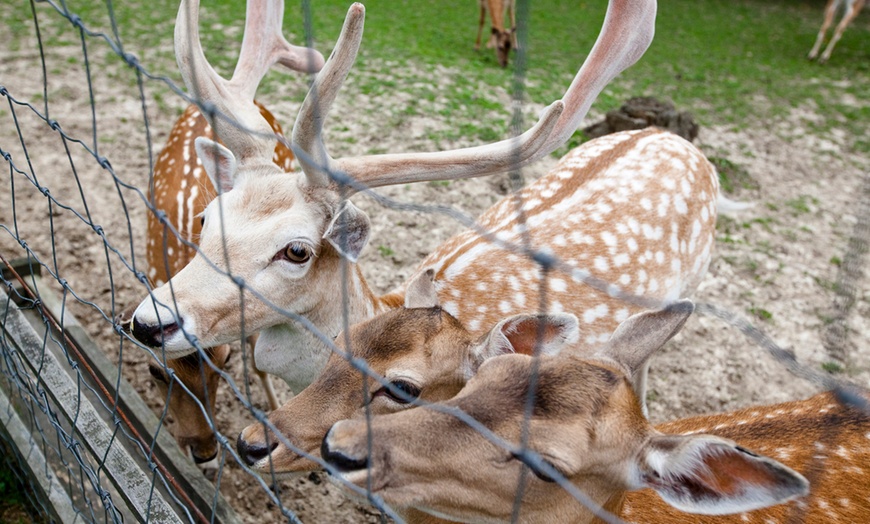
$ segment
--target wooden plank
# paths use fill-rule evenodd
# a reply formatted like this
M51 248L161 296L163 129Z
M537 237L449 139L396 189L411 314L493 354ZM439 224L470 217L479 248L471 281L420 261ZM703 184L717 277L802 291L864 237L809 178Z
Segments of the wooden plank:
M73 424L84 446L92 458L99 462L100 470L110 481L124 499L134 518L141 522L181 523L182 521L160 491L152 488L153 474L140 466L139 462L117 440L114 432L103 420L98 410L81 391L81 383L61 363L53 351L45 351L43 346L54 345L53 340L40 336L3 289L0 293L0 310L5 322L3 327L7 338L13 340L19 349L19 353L33 370L39 370L38 379L43 389L52 400L53 406Z
M110 362L103 351L92 341L83 327L68 309L63 308L61 297L46 287L39 278L35 276L34 281L37 293L48 311L60 322L67 334L77 346L89 365L95 372L103 384L119 386L118 404L121 410L128 414L136 430L142 435L152 435L160 422L132 386L123 377L118 381L118 368ZM214 522L221 524L240 524L240 521L230 506L196 465L183 453L167 430L163 427L152 448L154 455L169 471L180 486L193 500L199 510L208 518L212 518L212 508L214 508ZM127 341L124 345L124 351L140 351L133 343Z

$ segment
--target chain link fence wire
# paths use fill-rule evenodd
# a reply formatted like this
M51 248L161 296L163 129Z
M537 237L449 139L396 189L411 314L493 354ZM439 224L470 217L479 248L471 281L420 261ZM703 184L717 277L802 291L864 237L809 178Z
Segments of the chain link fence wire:
M196 471L167 439L168 401L155 417L126 383L124 367L132 362L127 353L147 351L153 361L166 364L165 354L138 345L113 321L128 304L118 302L118 290L141 296L151 288L134 240L143 236L129 214L129 206L144 206L160 217L169 232L179 235L164 212L154 209L145 192L114 168L111 160L127 153L140 159L135 167L153 172L154 137L149 120L150 96L145 88L152 82L187 100L191 100L168 78L151 72L123 47L112 2L104 4L108 33L94 29L64 2L31 0L26 6L36 47L26 51L38 57L41 92L16 92L11 74L0 75L0 90L14 134L4 136L0 151L6 165L9 209L3 211L2 233L16 245L13 251L0 253L3 272L0 411L4 429L0 435L6 463L12 466L25 486L28 501L46 520L64 522L235 522L238 518L222 499L219 490L226 477L239 473L250 479L288 522L302 521L281 495L281 478L256 475L237 454L233 435L239 428L222 428L211 422L212 406L198 404L220 446L212 486ZM439 215L470 228L506 250L533 259L546 277L562 273L607 293L613 287L561 261L526 237L519 246L504 241L478 226L472 217L448 206L401 202L362 186L345 174L322 167L343 191L349 188L384 208ZM848 319L860 288L868 240L868 184L857 200L858 217L836 284L835 318L825 336L826 350L839 361L848 361ZM525 409L525 423L520 442L508 442L465 413L409 398L413 404L450 413L527 464L517 484L513 520L517 522L528 471L546 474L605 522L622 522L617 516L606 513L529 447L529 431L537 377L533 377ZM809 368L740 315L713 304L700 303L696 313L716 317L743 334L799 378L836 392L840 401L870 412L855 383ZM98 90L112 82L123 83L128 101L126 119L138 121L135 151L112 147L109 134L102 131ZM288 448L335 473L331 466L299 449L268 420L247 387L250 362L243 355L244 383L211 362L196 338L187 335L203 362L223 377L235 401ZM386 388L390 384L363 360L351 358L307 318L269 303L261 293L210 260L211 268L237 284L242 312L246 296L265 302L336 352L349 358L352 366ZM51 95L52 60L45 58L62 24L77 40L62 52L81 69L84 81L61 102ZM518 1L519 43L512 88L512 134L517 137L524 129L528 1ZM88 318L88 328L110 333L115 345L100 348L102 360L87 351L87 333L75 318ZM58 259L78 250L99 251L104 267L67 266ZM369 488L346 485L376 508L382 519L403 520ZM70 284L70 271L99 272L102 289L81 289ZM107 214L92 202L96 193L115 194L110 225L95 218ZM525 206L517 191L524 182L518 169L508 173L521 222ZM81 170L98 170L104 173L98 187L90 187L78 177ZM310 4L303 1L304 42L313 43ZM196 397L167 367L169 390ZM20 218L39 206L45 219L34 225ZM539 310L548 311L547 277L538 295ZM51 169L67 169L70 177L52 186ZM620 299L648 307L659 305L626 293ZM70 232L84 230L88 234L69 249ZM363 398L370 398L369 381L363 381ZM297 156L313 165L317 162L297 150ZM343 275L353 270L344 259ZM349 314L345 310L344 327L347 334ZM349 291L343 278L345 305ZM96 54L101 67L93 66Z

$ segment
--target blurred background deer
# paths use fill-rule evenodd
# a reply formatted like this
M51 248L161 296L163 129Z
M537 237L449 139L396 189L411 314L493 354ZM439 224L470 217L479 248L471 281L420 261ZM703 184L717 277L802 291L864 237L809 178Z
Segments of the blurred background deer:
M487 12L489 13L491 22L491 34L487 42L486 48L495 48L496 58L501 67L507 66L511 49L518 49L516 33L515 9L514 0L478 0L480 11L478 33L474 49L479 51ZM510 21L510 27L505 27L505 11Z
M838 11L842 11L843 15L822 55L818 59L819 63L825 63L830 59L833 49L850 23L855 19L863 7L866 0L828 0L825 10L823 22L814 45L808 55L808 59L812 60L816 59L826 36L826 34L834 19Z

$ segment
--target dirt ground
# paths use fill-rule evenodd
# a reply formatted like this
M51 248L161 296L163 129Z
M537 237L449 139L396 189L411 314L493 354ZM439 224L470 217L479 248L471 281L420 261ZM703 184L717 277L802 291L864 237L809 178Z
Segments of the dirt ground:
M0 103L0 149L11 154L14 169L5 161L0 206L0 252L7 260L25 255L14 233L82 300L96 304L104 313L79 301L68 302L73 312L116 363L120 344L107 319L146 294L127 264L144 271L144 241L149 163L142 109L130 71L93 51L93 62L105 64L93 78L96 113L91 113L88 87L81 64L68 61L80 48L48 48L50 117L92 149L95 119L99 155L108 159L120 183L77 144L67 141L70 157L60 136L28 108L13 104L24 148L8 103ZM781 120L746 123L739 132L728 126L703 126L697 144L708 156L728 160L746 173L729 197L756 205L737 217L721 219L714 261L695 297L747 318L814 372L836 367L822 340L835 312L835 283L859 214L859 197L870 159L851 153L845 133L816 136L810 130L818 116L812 107L800 107ZM811 396L819 386L798 378L733 327L715 318L696 316L652 363L649 400L653 421ZM354 88L355 75L350 76L327 125L327 141L335 157L361 155L375 148L395 152L436 149L426 133L441 126L436 113L421 105L420 116L402 114L402 98L394 93L364 94ZM360 263L374 291L385 292L402 281L431 249L462 227L444 216L385 209L363 196L354 201L370 214L374 233ZM376 522L378 513L345 497L318 474L281 481L281 501L304 522ZM504 194L505 175L472 180L385 188L381 193L402 202L447 204L475 217ZM848 328L843 378L870 387L870 297L866 276L854 283L858 298L847 317ZM39 54L29 44L14 52L0 42L0 82L16 100L30 101L43 112ZM231 463L223 476L222 493L246 523L280 520L280 511L239 467ZM153 82L146 83L148 116L155 157L184 103ZM158 414L163 402L148 377L146 353L125 342L121 365L124 375ZM264 100L286 129L291 127L305 88L305 79L289 77ZM218 427L230 440L253 419L225 387L220 391ZM557 160L550 157L524 172L527 182L544 173ZM70 210L51 203L18 170L35 179ZM105 234L111 249L74 213L91 216ZM240 358L234 358L229 368L239 385L244 382ZM264 409L266 401L252 378L253 403ZM476 144L470 141L438 144L442 149ZM485 95L497 100L510 100L506 90ZM460 73L443 68L443 82ZM163 92L163 103L154 102L154 92ZM541 106L529 105L528 113L533 116ZM587 124L601 116L593 111Z

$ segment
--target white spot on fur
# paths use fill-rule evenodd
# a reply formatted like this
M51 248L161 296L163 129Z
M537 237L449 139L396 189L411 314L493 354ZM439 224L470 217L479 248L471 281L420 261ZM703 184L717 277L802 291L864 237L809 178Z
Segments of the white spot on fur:
M583 318L584 322L588 324L593 322L598 319L606 316L609 312L609 307L605 304L600 304L592 308L586 310L583 314Z

